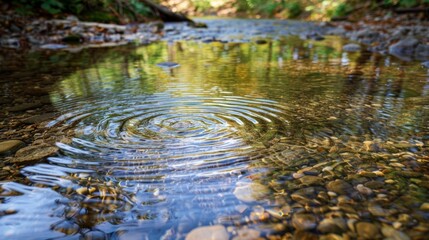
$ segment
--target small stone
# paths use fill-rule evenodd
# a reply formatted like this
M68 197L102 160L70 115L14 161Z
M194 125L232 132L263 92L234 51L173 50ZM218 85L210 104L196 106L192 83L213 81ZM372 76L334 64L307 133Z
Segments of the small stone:
M220 225L215 225L213 226L209 226L199 227L195 229L194 229L186 236L185 240L199 240L203 239L220 240L227 240L229 239L229 235L224 226Z
M302 184L306 186L319 185L323 185L323 179L321 177L315 176L310 176L306 175L299 179Z
M373 178L377 177L377 174L372 172L362 171L358 173L360 176L369 178Z
M356 187L356 188L360 193L364 195L369 196L373 195L373 193L372 189L369 188L364 186L365 185L359 184Z
M318 224L317 230L323 233L338 233L338 234L346 231L347 229L347 225L344 219L340 218L328 218L323 220Z
M429 203L425 202L427 203L423 203L420 207L420 210L425 211L429 211Z
M292 218L292 224L296 230L303 230L303 231L315 229L317 225L316 220L316 219L312 214L308 214L296 213L298 214L294 214Z
M370 213L374 216L380 217L384 217L388 215L388 211L387 211L377 204L373 202L370 202L368 205L368 209Z
M416 47L419 43L419 41L413 37L408 37L394 44L389 47L389 53L393 55L400 56L406 56L413 55Z
M293 173L292 176L294 179L297 179L301 178L305 176L303 173Z
M386 182L384 183L390 184L394 184L396 181L392 179L388 179L384 181Z
M415 57L418 59L423 59L429 57L429 45L427 44L418 44L415 50Z
M107 235L103 232L98 230L96 230L87 232L83 235L83 239L86 240L102 240L107 239Z
M78 224L77 226L77 224L70 221L65 220L51 227L55 231L61 232L67 235L72 235L78 233L80 229Z
M306 188L302 188L298 190L291 194L291 199L301 204L306 204L312 202L312 201L316 196L316 191L314 187L308 187Z
M350 44L347 44L343 46L343 50L347 52L356 52L361 50L361 46L357 44L352 43L348 43Z
M398 229L402 227L402 223L400 222L393 222L392 225L395 229Z
M285 239L308 240L318 240L319 238L319 236L313 233L304 231L295 231L293 238L285 238Z
M337 180L329 182L326 186L326 188L330 191L334 192L341 195L345 195L349 194L353 192L353 188L352 185L343 180L337 179Z
M36 161L52 155L53 155L58 152L59 148L52 146L48 144L40 144L38 145L34 145L23 148L16 152L15 157L17 158L12 159L11 162L19 164L22 163Z
M334 197L338 196L335 192L329 191L327 193L329 197L333 198Z
M393 167L403 168L406 166L400 163L390 163L389 165Z
M366 187L373 189L380 189L384 187L384 183L380 181L370 181L368 182L367 182L363 185Z
M15 153L16 151L26 145L25 144L25 143L19 140L6 140L8 141L4 141L0 142L0 155L6 155Z
M263 198L269 194L269 189L265 186L261 184L254 182L238 182L235 189L233 193L237 199L238 199L244 202L250 202L257 201Z
M410 240L410 237L408 236L403 232L396 230L393 228L389 226L383 226L381 230L383 235L387 238L393 240Z
M233 240L254 240L259 238L260 234L260 232L254 229L244 228L242 229L237 230L237 234L238 236L233 238Z
M356 224L356 229L358 236L364 239L377 239L381 238L381 235L379 230L377 226L374 224L366 222L360 222Z

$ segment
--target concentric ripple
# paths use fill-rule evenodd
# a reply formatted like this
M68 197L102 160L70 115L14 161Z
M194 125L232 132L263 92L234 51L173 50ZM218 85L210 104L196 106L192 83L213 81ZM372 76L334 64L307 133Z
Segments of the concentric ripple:
M237 212L235 208L241 201L235 194L236 183L246 177L264 170L251 170L252 161L257 161L261 155L261 150L266 148L261 142L269 141L288 129L286 109L274 101L245 97L230 96L214 97L207 94L183 94L179 96L167 92L151 95L131 96L124 93L103 98L99 96L81 101L58 102L57 106L64 114L47 125L53 130L71 135L71 143L56 143L60 150L58 156L48 158L48 164L42 163L23 168L21 173L34 183L44 186L54 187L66 200L56 202L68 217L51 225L60 232L63 225L85 227L102 222L110 223L109 229L112 230L123 225L148 228L151 235L159 236L155 226L175 225L179 229L178 224L188 221L190 225L205 224Z
M72 144L58 144L66 156L76 159L86 159L80 163L86 165L87 159L91 159L95 165L102 165L111 169L112 178L131 178L138 181L140 174L146 178L149 171L160 175L169 173L169 178L176 176L214 174L238 169L260 146L260 142L268 140L287 127L287 122L284 116L284 109L274 101L231 96L220 97L190 96L174 97L167 93L140 97L118 96L114 99L98 101L83 105L78 104L76 110L72 110L50 123L50 127L61 125L74 129L75 134ZM135 171L140 168L143 172ZM122 166L118 170L117 165Z

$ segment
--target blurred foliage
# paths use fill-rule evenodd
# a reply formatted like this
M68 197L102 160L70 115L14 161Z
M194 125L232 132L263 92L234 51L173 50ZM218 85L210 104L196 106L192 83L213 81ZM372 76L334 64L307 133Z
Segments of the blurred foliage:
M311 20L326 20L335 17L345 17L358 9L365 13L380 7L385 8L409 8L419 6L429 6L429 0L372 0L368 1L350 0L240 0L152 0L152 2L160 3L177 12L181 12L192 16L211 15L236 17L279 18L299 18ZM143 21L156 15L140 0L14 0L10 2L14 5L17 12L23 15L39 14L41 13L53 15L64 14L73 14L84 20L103 22L127 23L135 21Z
M325 20L334 17L344 17L358 9L365 13L381 7L388 8L428 6L429 0L372 0L368 1L350 0L160 0L159 2L171 8L175 11L182 12L186 14L195 16L202 15L208 15L229 16L233 17L240 16L262 18L268 17L285 18L302 18L310 20Z
M33 15L44 14L51 15L72 14L84 20L104 22L108 22L125 23L133 21L141 21L148 17L152 17L152 13L151 9L138 0L15 0L10 3L15 7L17 13L24 15Z

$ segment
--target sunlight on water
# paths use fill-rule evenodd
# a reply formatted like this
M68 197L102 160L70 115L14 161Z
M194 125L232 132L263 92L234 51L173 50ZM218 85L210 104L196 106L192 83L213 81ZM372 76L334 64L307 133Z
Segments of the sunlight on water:
M398 213L402 210L401 202L409 198L418 203L428 194L421 182L425 181L427 155L429 104L427 73L415 64L402 65L389 57L359 53L341 53L342 39L329 38L321 42L304 42L293 37L260 45L249 43L208 44L191 42L159 43L134 49L110 49L101 59L93 59L93 63L63 75L50 93L51 100L59 114L45 126L53 134L65 135L69 141L57 142L59 153L46 161L23 167L21 173L30 182L29 186L20 183L7 181L0 183L0 237L31 238L35 232L40 239L68 236L79 237L99 236L115 239L182 239L195 227L216 224L254 227L263 235L289 232L296 226L289 222L293 213L311 212L318 215L324 205L338 210L336 195L348 195L344 201L355 208L346 213L368 221L372 218L361 207L375 201L381 205L390 200ZM338 193L329 184L336 179L347 179L355 185L355 190ZM405 187L410 179L401 172L414 172L411 189L407 193L385 181L393 178ZM370 195L359 191L370 181L384 183L386 189L374 187ZM172 68L159 66L163 62L178 63ZM393 216L382 221L394 222Z

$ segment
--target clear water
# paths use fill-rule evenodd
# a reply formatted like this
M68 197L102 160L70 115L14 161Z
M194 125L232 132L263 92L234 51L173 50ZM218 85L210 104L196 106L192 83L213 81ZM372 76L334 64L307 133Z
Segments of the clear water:
M35 60L54 68L58 65L62 69L49 97L60 116L45 123L50 134L65 134L71 141L57 144L59 153L45 161L23 167L21 171L23 181L1 181L0 238L31 239L98 237L129 239L181 239L195 227L218 224L235 228L248 226L261 232L261 236L294 232L290 219L294 212L308 211L321 206L314 203L305 205L290 197L292 193L305 187L291 175L305 168L315 172L325 180L316 190L335 179L348 179L355 186L362 182L352 180L362 171L383 172L385 176L368 179L384 182L394 171L411 171L423 174L413 178L399 178L402 189L384 187L374 192L386 195L397 211L392 217L376 218L360 213L360 208L380 196L374 195L355 200L359 218L368 221L393 223L399 214L416 212L428 198L428 189L419 184L427 180L427 158L429 134L429 73L417 63L400 62L391 57L367 53L344 53L341 49L346 40L332 37L320 42L304 41L291 37L259 45L252 43L231 43L163 42L137 48L109 49L98 55L89 50L78 53L63 53L35 56ZM414 158L398 169L389 165L394 157L400 159L401 154L410 154ZM30 64L20 72L31 74L41 72ZM320 169L336 164L341 166L328 175ZM162 67L156 64L167 61L179 63L173 68ZM415 205L402 205L404 196L411 198ZM335 200L320 205L336 206ZM421 223L428 216L419 214ZM405 232L412 231L412 227L400 229ZM313 213L321 220L324 214Z

